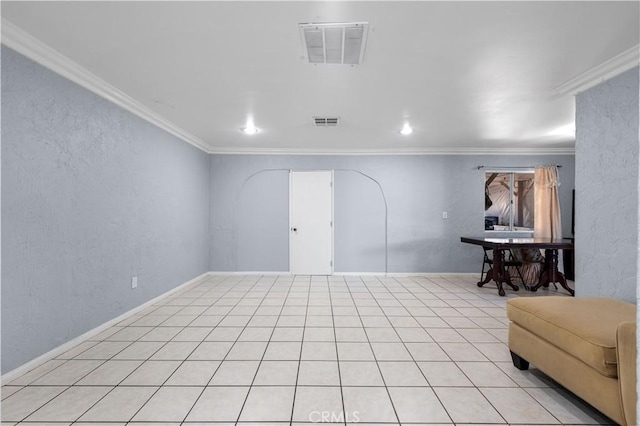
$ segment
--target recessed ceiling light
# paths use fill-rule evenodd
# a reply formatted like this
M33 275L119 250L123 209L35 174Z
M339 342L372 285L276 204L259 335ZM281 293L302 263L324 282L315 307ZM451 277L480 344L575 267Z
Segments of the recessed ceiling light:
M413 128L408 124L410 123L405 123L403 127L400 131L401 134L405 135L409 135L413 133Z
M248 125L250 126L243 127L240 129L244 134L251 135L259 133L259 129L252 125Z

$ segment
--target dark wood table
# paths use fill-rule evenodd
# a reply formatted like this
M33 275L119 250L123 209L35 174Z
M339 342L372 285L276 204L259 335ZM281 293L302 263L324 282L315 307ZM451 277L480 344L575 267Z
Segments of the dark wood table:
M499 295L504 297L505 293L503 286L504 282L516 291L520 288L511 282L509 274L504 265L505 259L505 251L512 249L545 249L545 263L539 281L535 286L531 287L531 291L536 291L542 286L546 287L551 283L558 283L573 296L575 291L568 287L564 275L558 271L558 250L573 250L574 246L573 241L569 239L520 238L497 238L475 237L461 237L461 242L471 244L478 245L493 250L493 266L487 275L497 283ZM488 280L484 282L478 282L478 286L482 287Z

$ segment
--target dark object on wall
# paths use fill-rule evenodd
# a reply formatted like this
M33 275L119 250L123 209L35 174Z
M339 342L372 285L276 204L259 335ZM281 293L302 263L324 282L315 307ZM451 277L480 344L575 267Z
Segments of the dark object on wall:
M497 216L485 216L485 230L494 230L494 225L498 225L499 217Z
M573 250L563 250L563 264L565 273L565 277L570 280L575 280L575 259ZM572 192L572 199L571 222L571 231L572 237L574 237L575 233L575 188ZM574 238L570 238L572 242L574 242Z

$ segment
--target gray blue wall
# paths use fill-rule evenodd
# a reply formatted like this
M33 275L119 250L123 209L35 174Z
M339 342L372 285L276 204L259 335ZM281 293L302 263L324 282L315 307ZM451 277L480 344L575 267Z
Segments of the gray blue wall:
M637 67L578 95L576 102L576 250L576 294L580 297L611 297L636 303L638 247L638 207L639 103L639 75Z
M571 192L574 187L574 156L363 156L211 155L210 269L214 271L289 271L288 170L335 169L335 197L335 272L381 272L385 270L384 220L385 206L378 183L385 195L388 207L388 272L477 272L482 264L479 248L461 244L459 240L462 235L482 235L484 231L484 171L476 169L478 165L497 166L531 166L541 164L560 164L560 192L565 235L570 236L571 216ZM449 219L442 219L442 211L448 211Z
M208 270L209 164L208 155L7 48L2 47L2 319L2 372L6 372ZM138 276L138 289L131 289L131 276Z

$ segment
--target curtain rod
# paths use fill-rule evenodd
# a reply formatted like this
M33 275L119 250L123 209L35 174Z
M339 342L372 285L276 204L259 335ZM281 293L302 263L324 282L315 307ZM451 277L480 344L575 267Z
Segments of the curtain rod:
M528 169L535 168L535 166L490 166L480 165L476 167L479 170L484 168L497 169ZM560 168L563 166L561 165L555 165L555 167Z

